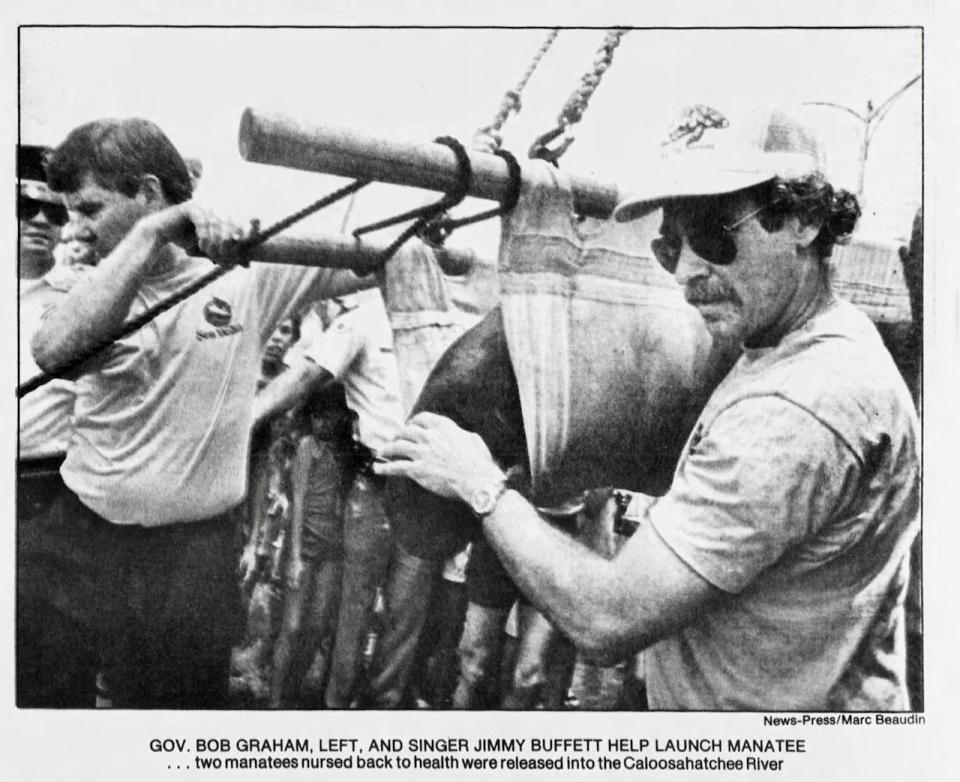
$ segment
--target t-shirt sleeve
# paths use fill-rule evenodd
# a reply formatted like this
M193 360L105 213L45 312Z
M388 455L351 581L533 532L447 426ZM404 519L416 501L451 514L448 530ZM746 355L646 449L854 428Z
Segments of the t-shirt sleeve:
M337 270L278 264L256 263L251 265L255 295L257 301L261 341L265 343L276 326L284 317L323 297L330 289L332 273Z
M314 332L312 337L302 336L295 355L298 360L308 360L325 369L338 380L342 380L348 369L364 348L364 336L357 319L357 310L351 310L342 313L333 319L328 328L321 332Z
M858 470L856 457L845 442L812 414L782 397L766 396L743 399L721 412L702 433L694 436L669 493L650 508L649 520L665 543L691 568L716 587L733 594L741 591L766 569L830 518L848 495Z

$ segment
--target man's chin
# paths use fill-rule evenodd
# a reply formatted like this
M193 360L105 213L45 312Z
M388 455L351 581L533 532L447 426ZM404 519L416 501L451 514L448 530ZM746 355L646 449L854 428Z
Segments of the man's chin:
M52 252L55 243L53 239L39 236L22 236L20 239L20 252L32 254L48 254Z
M726 342L734 340L741 341L744 334L744 327L739 318L733 317L730 309L719 305L701 305L696 307L704 321L705 327L714 339Z

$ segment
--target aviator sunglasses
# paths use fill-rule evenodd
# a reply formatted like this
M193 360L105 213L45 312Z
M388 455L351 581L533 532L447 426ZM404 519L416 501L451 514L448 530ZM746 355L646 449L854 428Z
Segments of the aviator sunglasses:
M38 200L18 194L18 219L28 221L34 219L41 210L48 221L53 225L63 227L68 221L68 215L66 207L61 204Z
M731 264L737 257L737 247L732 235L744 223L777 202L772 202L757 208L728 226L716 210L683 210L691 217L686 222L684 234L692 251L711 264L723 266ZM664 215L660 236L651 241L651 248L657 261L671 274L675 273L682 248L682 237L679 228L678 214L680 210L677 206L668 204L663 207Z

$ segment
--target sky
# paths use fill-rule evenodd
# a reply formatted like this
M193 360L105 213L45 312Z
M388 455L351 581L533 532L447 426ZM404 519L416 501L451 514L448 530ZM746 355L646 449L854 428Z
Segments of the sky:
M20 136L24 142L56 144L77 124L104 116L143 116L158 122L184 154L202 159L205 173L198 195L217 209L243 219L258 217L266 224L321 196L344 180L242 161L236 134L244 107L279 112L312 124L342 126L385 138L426 141L444 134L465 139L492 119L506 90L515 85L546 36L547 29L329 29L105 28L36 27L20 29ZM864 113L869 99L877 105L922 71L921 35L918 29L748 30L635 30L625 35L582 120L573 130L576 141L561 162L563 168L628 188L644 156L657 147L670 120L684 105L827 101ZM921 87L920 82L900 97L875 133L867 166L863 233L889 239L904 236L921 195ZM559 110L590 67L606 32L601 29L563 29L525 88L522 111L506 123L504 147L523 157L532 139L554 126ZM863 123L841 109L823 109L831 163L836 181L855 188ZM436 199L432 193L379 184L358 196L349 215L349 227ZM496 253L496 223L460 231L449 243ZM337 233L344 227L346 203L306 222L303 229Z

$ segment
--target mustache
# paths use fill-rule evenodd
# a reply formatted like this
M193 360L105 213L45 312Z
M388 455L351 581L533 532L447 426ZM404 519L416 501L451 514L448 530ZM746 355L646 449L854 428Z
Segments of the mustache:
M709 304L724 301L738 302L738 298L734 290L720 280L713 278L693 278L686 283L684 291L684 298L690 305Z

